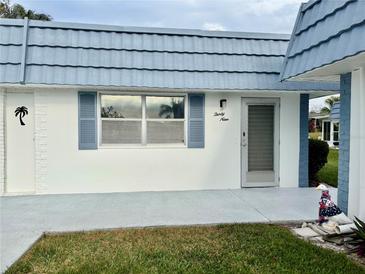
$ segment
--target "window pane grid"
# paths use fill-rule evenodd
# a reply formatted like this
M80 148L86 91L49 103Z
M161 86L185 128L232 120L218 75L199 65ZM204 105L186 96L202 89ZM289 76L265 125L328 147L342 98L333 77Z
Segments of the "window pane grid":
M147 144L169 143L184 144L184 121L178 121L170 120L166 119L165 121L147 121Z
M328 121L324 121L323 123L324 127L323 132L323 139L326 141L330 141L330 131L331 123Z
M142 119L126 118L101 118L102 121L142 121Z
M129 95L103 95L101 98L101 118L137 118L142 119L142 105L141 96Z
M141 121L107 121L103 120L102 123L102 142L105 144L137 144L141 143Z
M148 121L178 121L182 122L186 120L184 119L162 119L164 118L159 119L155 118L157 119L152 118L148 118L148 119L145 120Z
M185 114L184 115L185 109L185 101L184 97L180 96L146 96L146 118L163 118L167 119L184 118Z
M334 123L333 124L333 141L338 142L339 140L339 124L340 123L336 122Z

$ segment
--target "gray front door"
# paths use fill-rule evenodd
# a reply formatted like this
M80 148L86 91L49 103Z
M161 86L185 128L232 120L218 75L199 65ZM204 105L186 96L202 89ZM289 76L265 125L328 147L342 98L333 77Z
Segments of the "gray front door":
M242 103L242 139L241 143L242 165L242 186L246 187L269 186L277 185L277 155L278 151L277 144L277 136L279 128L278 117L278 107L279 103L278 99L262 98L243 98Z

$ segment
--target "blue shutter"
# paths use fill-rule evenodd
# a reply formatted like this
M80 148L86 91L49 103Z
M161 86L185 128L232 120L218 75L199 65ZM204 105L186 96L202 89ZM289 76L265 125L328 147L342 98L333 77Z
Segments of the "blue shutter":
M93 149L97 149L97 112L96 108L97 100L97 92L79 92L79 149L82 150Z
M204 123L205 110L204 106L205 102L204 94L189 94L188 98L189 102L189 110L188 133L188 148L204 148L205 132L205 121Z

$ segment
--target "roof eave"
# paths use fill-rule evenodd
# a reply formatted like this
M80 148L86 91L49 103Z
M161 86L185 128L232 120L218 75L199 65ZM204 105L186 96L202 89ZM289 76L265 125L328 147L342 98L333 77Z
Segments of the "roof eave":
M168 28L146 27L125 26L107 25L97 24L75 23L64 22L48 21L29 20L29 27L44 28L50 28L69 29L91 31L116 32L125 33L154 34L168 35L191 36L209 37L232 38L267 40L278 40L289 41L290 37L290 34L268 33L245 32L225 31L213 31L197 29L188 29ZM23 27L23 19L0 19L0 25L15 26Z

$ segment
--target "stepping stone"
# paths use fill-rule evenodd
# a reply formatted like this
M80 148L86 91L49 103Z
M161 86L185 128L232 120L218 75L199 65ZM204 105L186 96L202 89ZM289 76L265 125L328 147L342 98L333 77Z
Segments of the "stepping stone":
M299 228L293 229L294 233L304 238L310 238L320 236L320 234L319 234L311 229L312 228L306 227L302 228Z

